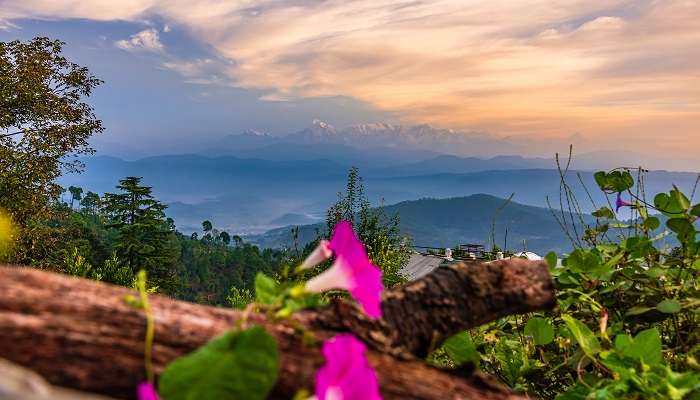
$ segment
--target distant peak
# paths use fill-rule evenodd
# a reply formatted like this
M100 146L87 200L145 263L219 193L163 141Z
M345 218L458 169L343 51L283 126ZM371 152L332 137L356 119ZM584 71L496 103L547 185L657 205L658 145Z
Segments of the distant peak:
M252 129L246 129L243 133L243 135L253 136L260 137L268 137L272 136L268 133Z
M323 129L334 130L334 127L330 124L326 122L319 119L314 119L312 122L312 126L321 128Z

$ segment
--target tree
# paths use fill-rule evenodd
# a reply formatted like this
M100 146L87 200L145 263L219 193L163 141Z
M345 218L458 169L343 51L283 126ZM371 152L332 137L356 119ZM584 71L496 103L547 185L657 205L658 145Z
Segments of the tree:
M228 246L229 245L231 241L231 237L229 233L225 231L222 231L219 235L219 239L226 245Z
M202 227L205 234L206 237L208 232L209 233L213 228L213 226L212 224L209 220L206 220L202 222Z
M93 152L88 143L89 137L103 130L101 121L97 119L91 107L84 101L101 81L89 73L88 69L73 63L61 55L64 43L46 38L36 38L27 42L0 42L0 208L7 210L18 224L22 225L34 217L44 217L50 210L50 202L58 198L61 188L55 181L63 172L80 172L83 168L76 156Z
M234 235L233 234L232 239L237 247L240 247L242 245L243 241L243 239L238 235Z
M141 185L141 177L128 177L120 181L117 187L121 193L106 193L104 197L105 212L110 221L110 225L118 231L115 247L118 258L122 260L135 272L140 269L145 269L155 285L167 292L174 290L176 286L174 266L179 256L179 248L174 232L174 228L171 220L166 219L164 211L167 207L153 197L151 187Z
M351 222L358 236L365 245L368 255L373 262L382 269L384 283L389 286L404 282L405 278L400 275L400 270L407 262L410 255L410 239L400 234L400 220L398 214L387 216L383 208L372 208L366 195L363 182L356 167L352 167L349 172L345 193L338 193L338 201L327 210L327 220L328 232L332 232L335 226L339 221L344 220Z
M67 190L71 193L71 197L70 206L72 210L74 207L74 202L77 200L79 203L82 198L83 189L79 187L74 186L70 186Z
M101 82L85 68L71 62L61 54L64 43L46 38L36 38L27 42L13 41L0 43L0 208L8 212L20 229L12 260L19 263L31 263L41 259L41 255L53 242L40 232L46 231L34 227L37 223L52 217L60 208L52 207L58 200L62 190L55 180L64 172L79 173L83 168L76 156L93 153L87 141L93 135L103 130L102 123L95 115L92 108L84 101Z
M89 190L85 195L80 202L80 206L81 206L83 210L91 215L97 215L100 207L101 201L99 195Z

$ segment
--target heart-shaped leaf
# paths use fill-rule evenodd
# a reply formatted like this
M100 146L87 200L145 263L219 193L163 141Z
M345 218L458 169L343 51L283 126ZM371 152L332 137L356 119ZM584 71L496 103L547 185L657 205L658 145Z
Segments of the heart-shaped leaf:
M444 349L456 365L460 365L469 362L476 363L480 360L480 356L476 349L470 334L465 331L451 337L446 340L444 344Z
M553 341L554 336L554 332L551 323L547 319L536 317L529 319L525 326L524 331L526 335L533 337L535 344L540 345L545 345Z
M194 352L178 359L169 364L160 379L159 392L165 400L205 400L238 399L265 400L276 382L279 366L279 358L276 341L262 328L257 326L243 331L231 331L214 339Z

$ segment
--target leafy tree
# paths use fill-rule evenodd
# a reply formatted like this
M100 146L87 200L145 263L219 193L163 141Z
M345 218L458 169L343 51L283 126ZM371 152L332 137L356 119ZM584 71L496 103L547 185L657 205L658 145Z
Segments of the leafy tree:
M102 123L95 115L92 108L84 101L101 81L89 73L88 69L71 62L61 54L64 43L42 37L26 42L17 41L0 42L0 208L5 209L24 232L20 236L23 240L15 256L15 262L31 262L32 251L43 245L43 239L33 236L34 230L28 227L32 221L48 218L55 209L51 206L61 194L61 189L55 180L64 172L80 172L83 168L76 156L93 152L87 141L91 136L103 130Z
M101 123L94 115L91 108L83 101L100 82L84 68L70 62L61 55L62 42L39 38L26 42L0 42L0 208L8 211L20 230L11 261L28 264L45 262L45 256L57 242L52 228L42 225L42 221L66 210L54 206L63 190L54 180L64 171L79 172L82 168L75 156L92 152L86 140L93 134L102 131Z
M233 235L232 239L237 247L241 246L243 242L243 239L238 235Z
M88 191L85 195L80 202L80 205L84 211L91 215L95 216L98 212L101 204L101 200L98 194L94 193L95 192Z
M410 253L410 240L400 233L400 220L398 215L387 216L382 208L372 208L366 194L358 168L354 167L349 170L345 193L339 193L337 202L327 210L327 221L328 231L332 232L337 223L342 220L350 221L359 237L365 245L368 255L373 262L382 269L384 283L389 286L404 282L405 278L401 276L400 269L407 263Z
M212 232L213 227L212 223L208 220L206 220L202 222L202 226L204 233L205 231L205 237L211 230Z
M179 255L175 236L171 220L166 220L164 211L167 207L153 197L151 187L141 185L141 177L128 177L120 181L117 187L121 193L106 193L104 197L105 211L110 221L110 226L118 230L118 234L115 245L115 249L119 258L123 260L134 272L140 269L145 269L156 285L167 292L176 289L174 278L174 265Z
M231 241L231 237L229 233L225 231L222 231L219 235L219 239L226 245L228 246L229 245Z
M79 203L82 199L82 197L83 189L79 187L73 186L69 186L68 190L71 194L70 206L72 210L74 207L74 202L77 200Z

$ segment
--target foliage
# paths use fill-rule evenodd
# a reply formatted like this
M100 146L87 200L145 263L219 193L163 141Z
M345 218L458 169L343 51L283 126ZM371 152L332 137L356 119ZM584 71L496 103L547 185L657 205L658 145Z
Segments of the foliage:
M698 211L700 207L677 188L654 197L653 204L646 201L643 191L643 174L633 177L631 171L622 169L594 174L600 189L612 196L630 197L631 201L620 204L634 218L618 222L613 204L599 208L594 214L596 222L580 232L580 240L573 241L577 247L558 262L556 253L546 255L557 291L558 308L555 312L533 314L523 317L512 316L473 330L461 346L469 348L473 344L479 353L479 366L517 390L542 398L573 399L668 399L700 398L700 281L700 247L698 243ZM460 335L446 341L436 354L446 354L450 360L441 365L457 365L468 360L446 351ZM664 244L667 237L673 237L674 249Z
M63 270L68 274L81 277L89 278L97 280L101 280L101 275L93 269L92 265L82 256L77 248L73 248L72 251L66 253L63 263Z
M235 329L213 339L207 344L194 352L169 364L160 379L159 392L163 398L170 400L199 399L265 399L277 380L279 365L279 356L276 342L262 327L255 326L245 330Z
M14 234L15 229L11 219L7 216L0 209L0 262L5 261L9 256L12 245Z
M135 279L135 270L151 267L150 274L153 285L161 292L186 300L215 305L227 305L233 287L242 294L252 293L256 274L261 271L271 275L276 273L282 264L288 263L288 252L267 249L263 250L244 242L239 236L236 247L230 246L230 235L222 230L217 236L205 235L199 240L175 231L173 221L166 218L158 210L163 206L150 193L150 189L139 184L132 191L147 190L141 194L134 193L135 203L125 196L129 191L103 196L88 191L72 211L69 204L57 203L51 219L26 225L24 231L32 230L35 249L32 264L61 272L130 287ZM10 230L9 218L0 218L0 238L15 238ZM128 254L129 244L134 244L135 262L130 266ZM0 243L7 252L11 255L8 240L4 239ZM134 224L130 224L132 211Z
M245 309L247 305L253 303L255 297L253 293L248 289L244 288L232 287L229 292L227 299L232 308L239 309Z
M387 216L382 207L372 208L366 195L362 179L357 168L353 167L349 171L345 193L338 193L338 201L327 210L327 224L328 232L333 232L336 224L342 220L351 222L359 238L365 245L369 258L382 270L384 283L388 287L405 282L405 278L400 273L400 269L407 263L410 253L410 240L401 234L399 214Z
M304 283L291 280L283 282L279 282L263 273L258 273L255 282L255 301L258 305L263 306L274 318L284 318L289 316L295 312L303 309L316 307L324 303L320 295L313 293L306 292L304 289Z
M162 288L167 292L172 292L176 286L174 271L174 266L179 256L179 249L175 235L172 220L166 220L164 211L167 207L153 197L151 188L141 185L141 178L135 177L128 177L121 180L117 188L121 193L106 193L104 197L104 211L111 226L117 230L118 234L115 240L114 248L119 258L123 260L133 271L143 269L147 271L156 285Z
M46 38L36 38L27 42L0 42L0 207L9 213L22 231L11 261L22 263L28 263L42 256L34 253L35 244L41 240L42 231L33 229L32 224L50 217L55 210L52 206L61 194L61 189L54 181L64 172L79 172L82 166L75 156L92 152L87 139L103 130L101 122L94 114L92 108L84 101L101 81L90 74L87 69L71 62L61 54L64 43Z

